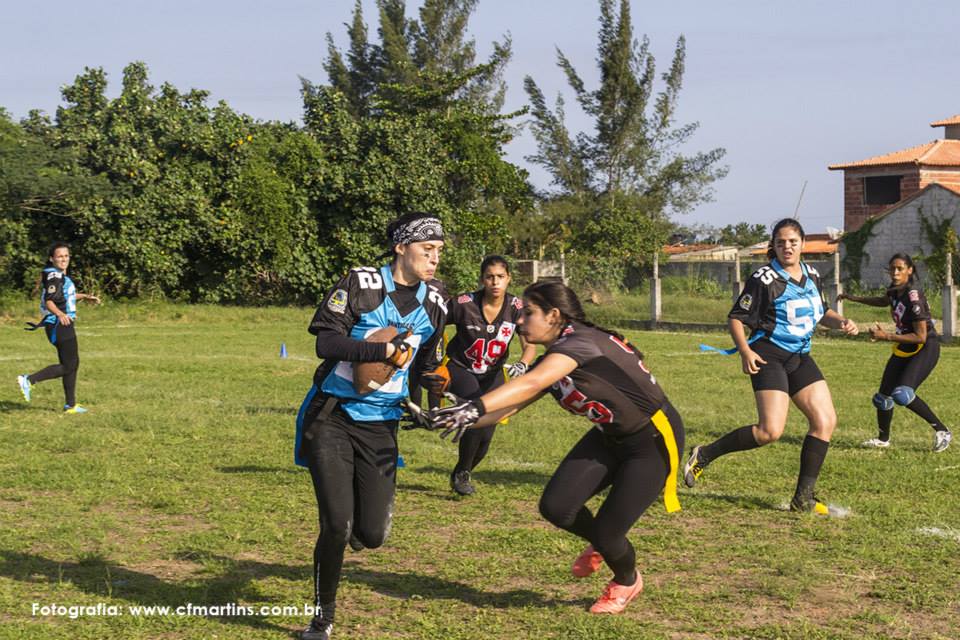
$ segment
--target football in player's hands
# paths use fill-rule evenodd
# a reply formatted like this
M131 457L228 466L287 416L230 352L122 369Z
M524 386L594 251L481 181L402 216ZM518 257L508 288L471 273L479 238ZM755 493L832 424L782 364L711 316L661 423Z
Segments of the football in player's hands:
M388 326L377 330L367 336L365 340L369 342L388 343L398 342L403 344L405 348L397 348L395 343L395 350L393 356L384 361L364 362L354 362L353 367L353 381L355 390L360 394L367 394L377 390L391 379L395 372L407 362L412 355L412 348L402 340L410 333L399 334L397 327ZM402 349L405 355L402 359L396 357ZM399 366L396 362L400 362Z

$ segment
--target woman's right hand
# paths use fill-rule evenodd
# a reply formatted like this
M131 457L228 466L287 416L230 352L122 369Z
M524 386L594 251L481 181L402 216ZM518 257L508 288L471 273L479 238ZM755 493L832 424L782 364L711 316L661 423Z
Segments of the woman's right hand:
M753 375L759 372L761 365L767 364L767 362L749 347L741 351L741 359L743 372L748 375Z

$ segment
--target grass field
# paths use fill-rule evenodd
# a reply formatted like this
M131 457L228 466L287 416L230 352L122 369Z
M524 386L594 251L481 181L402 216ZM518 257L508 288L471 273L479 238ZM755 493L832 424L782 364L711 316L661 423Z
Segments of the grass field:
M725 458L709 468L695 491L681 490L682 512L667 515L660 503L648 511L631 533L646 582L645 593L619 617L593 617L585 611L610 576L605 569L585 581L574 580L568 568L583 544L539 519L536 500L556 464L588 426L545 400L499 429L488 457L476 474L478 495L457 500L446 486L455 448L426 432L404 432L394 532L383 549L346 555L336 638L695 638L940 638L960 638L960 445L933 455L930 429L909 412L897 410L890 450L862 451L857 443L874 435L873 395L889 348L862 340L820 338L813 351L833 390L840 423L818 487L824 500L851 509L850 517L827 521L782 510L792 492L805 425L794 411L783 439L774 446ZM19 396L14 377L55 361L55 352L40 335L21 332L19 324L33 309L8 309L0 338L0 638L285 638L305 623L305 617L286 615L218 616L132 615L127 607L200 605L303 606L311 592L310 559L317 528L315 505L308 474L292 464L293 420L316 365L311 338L304 329L312 309L240 309L146 304L81 308L79 398L92 412L83 416L62 416L59 382L38 384L29 406ZM724 336L630 332L687 424L688 447L755 419L751 390L736 358L698 354L697 342L726 345ZM948 424L960 425L956 394L960 349L945 347L940 365L920 393ZM33 615L33 605L117 606L124 614L78 617ZM283 341L290 357L277 357Z

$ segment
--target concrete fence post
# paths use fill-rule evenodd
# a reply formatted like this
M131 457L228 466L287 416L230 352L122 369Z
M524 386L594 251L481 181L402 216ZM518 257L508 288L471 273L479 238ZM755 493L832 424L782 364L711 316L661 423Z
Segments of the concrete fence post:
M844 304L842 300L837 301L837 296L843 293L843 288L840 271L841 267L839 248L833 255L833 281L828 293L829 297L828 301L838 314L843 315Z
M734 262L732 284L732 302L735 304L741 293L742 292L743 286L741 279L741 267L739 251L735 254Z
M662 313L661 281L659 275L659 254L657 251L653 258L653 271L650 289L650 304L651 322L655 325L661 321Z
M951 341L956 337L958 313L957 304L957 289L953 282L952 265L952 254L948 252L946 256L946 264L945 283L942 292L942 320L941 335L945 341Z

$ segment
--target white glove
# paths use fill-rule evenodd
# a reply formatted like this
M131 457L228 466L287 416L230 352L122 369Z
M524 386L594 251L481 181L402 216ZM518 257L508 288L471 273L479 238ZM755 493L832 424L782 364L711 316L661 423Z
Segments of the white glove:
M522 361L518 361L513 364L508 366L507 371L509 377L514 378L524 375L528 370L528 365Z

